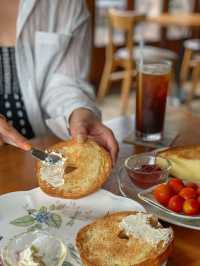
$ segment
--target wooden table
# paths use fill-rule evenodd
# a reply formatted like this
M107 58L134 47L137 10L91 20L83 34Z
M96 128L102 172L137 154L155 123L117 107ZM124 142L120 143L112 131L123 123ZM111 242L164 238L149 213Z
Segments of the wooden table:
M191 27L200 27L200 14L195 13L191 14L189 13L173 14L167 13L163 13L157 16L151 16L147 17L147 21L157 23L161 26L166 26L164 27L172 26Z
M34 175L34 160L29 153L25 153L14 147L8 146L0 147L0 194L2 194L13 191L22 190L28 190L37 186L37 181ZM177 226L173 226L175 233L175 241L173 254L169 260L168 266L200 266L200 231L183 228ZM194 117L188 113L183 111L176 112L172 110L167 120L167 126L174 130L179 131L180 135L175 144L176 145L191 144L200 144L200 118ZM33 145L42 148L46 148L59 140L53 136L46 136L48 137L35 139L32 141ZM111 178L104 187L114 193L119 194L115 178ZM133 152L141 151L141 147L133 146Z

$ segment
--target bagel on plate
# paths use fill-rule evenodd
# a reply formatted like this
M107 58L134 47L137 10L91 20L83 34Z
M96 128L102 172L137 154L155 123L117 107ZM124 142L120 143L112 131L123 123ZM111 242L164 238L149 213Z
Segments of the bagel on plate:
M167 259L171 252L173 244L173 232L171 228L163 228L155 216L146 213L130 212L117 212L106 216L97 220L81 229L78 233L76 239L76 244L78 249L84 266L160 266L167 261Z

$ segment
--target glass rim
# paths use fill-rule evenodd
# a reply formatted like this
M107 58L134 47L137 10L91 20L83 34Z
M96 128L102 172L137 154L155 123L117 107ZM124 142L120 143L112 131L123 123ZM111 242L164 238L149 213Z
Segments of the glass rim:
M173 64L171 60L165 59L144 59L142 62L143 65L152 65L150 64L154 65L161 64L172 66L172 64ZM141 65L141 61L140 60L136 60L136 65Z
M145 60L141 62L140 60L136 61L136 71L141 73L145 72L146 73L150 72L149 74L159 75L161 74L165 74L170 72L172 68L172 62L169 60L162 59L164 60L151 59L153 60ZM155 71L155 69L159 66L163 66L164 69L159 71L159 73L151 73L151 71Z
M149 157L160 158L165 161L167 162L167 166L160 170L155 170L150 173L156 173L160 171L165 171L169 172L170 168L171 170L172 165L171 163L168 159L161 156L156 156L151 154L147 155L143 155L135 154L137 155L132 155L125 159L124 164L124 165L127 170L134 171L138 173L141 173L147 175L149 174L149 172L142 170L136 170L135 168L128 166L128 162L130 159L134 159L138 157L144 158Z

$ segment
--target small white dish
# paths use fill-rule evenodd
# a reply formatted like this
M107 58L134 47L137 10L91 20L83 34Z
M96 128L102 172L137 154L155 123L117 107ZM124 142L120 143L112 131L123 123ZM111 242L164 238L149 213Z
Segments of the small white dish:
M67 249L63 242L59 239L53 236L46 232L42 231L36 231L30 232L20 234L9 240L7 244L2 250L2 256L3 262L5 266L23 266L34 265L57 266L62 266L67 254Z

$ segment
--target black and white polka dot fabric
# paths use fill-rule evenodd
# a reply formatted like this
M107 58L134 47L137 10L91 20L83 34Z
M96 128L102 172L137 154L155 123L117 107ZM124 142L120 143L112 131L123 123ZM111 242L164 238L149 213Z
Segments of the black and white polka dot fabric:
M4 115L12 126L20 132L24 136L29 139L34 137L34 133L32 128L29 122L23 101L23 98L21 93L17 75L17 72L15 58L15 47L0 47L0 114Z

